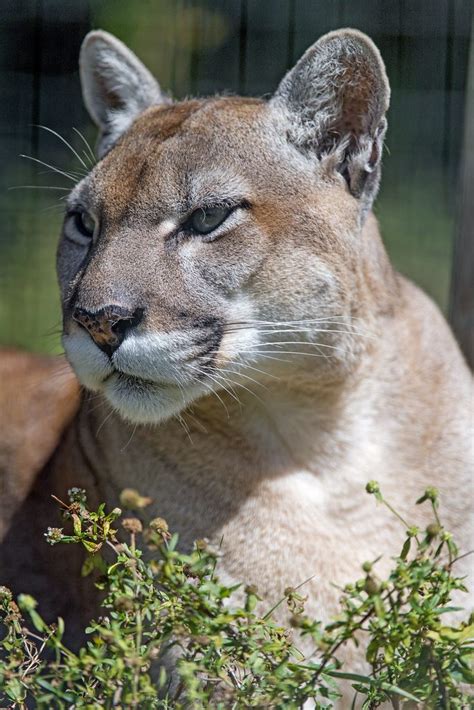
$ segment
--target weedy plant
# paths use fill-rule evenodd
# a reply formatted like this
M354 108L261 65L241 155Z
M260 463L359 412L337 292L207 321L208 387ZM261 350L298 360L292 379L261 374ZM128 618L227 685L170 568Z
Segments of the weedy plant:
M353 707L376 708L387 702L396 709L408 702L412 707L457 709L471 707L473 676L469 663L473 658L474 620L452 624L443 623L444 614L459 610L449 602L454 591L466 591L454 568L460 555L450 534L444 530L438 515L438 493L429 488L417 503L432 505L433 521L424 532L408 525L383 497L377 482L371 481L366 490L398 517L406 530L406 538L386 580L376 578L373 561L363 564L363 577L341 590L341 608L338 617L326 625L305 615L302 588L287 588L281 603L289 605L292 629L284 629L273 621L274 609L264 612L257 588L248 586L236 596L238 586L225 585L216 577L217 552L204 540L197 540L190 554L177 551L177 536L170 534L166 521L158 517L145 524L142 511L150 501L131 489L122 493L122 506L136 511L136 517L123 517L120 508L107 513L103 504L95 512L88 508L84 490L71 489L68 503L60 503L71 532L49 527L45 537L50 544L80 544L87 552L82 574L100 573L96 584L103 592L102 615L85 630L90 640L75 654L63 643L64 623L60 618L55 625L45 623L37 611L36 601L25 593L14 600L9 589L0 586L0 701L5 708L190 708L299 708L311 698L316 708L331 708L340 696L338 684L343 680L352 684L354 695ZM370 672L365 676L344 671L337 657L342 645L363 642ZM312 641L314 652L306 658L298 650L298 639L301 635Z

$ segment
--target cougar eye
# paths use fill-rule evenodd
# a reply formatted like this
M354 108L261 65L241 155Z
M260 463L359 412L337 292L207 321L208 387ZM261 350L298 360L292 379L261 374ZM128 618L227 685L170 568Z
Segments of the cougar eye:
M74 225L79 232L84 236L88 237L92 237L94 233L96 224L94 219L88 212L84 211L78 211L73 214Z
M191 216L188 223L190 229L199 234L208 234L221 225L233 210L227 206L214 206L216 207L201 208L197 209Z

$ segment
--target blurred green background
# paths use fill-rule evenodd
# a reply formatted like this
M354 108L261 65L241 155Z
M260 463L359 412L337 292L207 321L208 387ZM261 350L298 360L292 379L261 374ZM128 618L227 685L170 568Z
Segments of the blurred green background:
M55 249L61 222L62 201L72 181L18 155L26 154L70 172L82 167L61 141L36 126L40 123L62 134L81 155L84 145L73 127L81 131L93 145L96 134L82 106L76 61L81 41L88 29L100 27L114 33L131 47L156 75L162 86L177 97L226 91L258 95L270 94L284 73L322 33L347 25L369 33L382 51L393 90L381 193L375 207L387 247L397 267L423 287L446 310L448 299L469 45L473 0L89 0L0 0L0 215L0 342L47 352L59 352L60 315L54 268Z

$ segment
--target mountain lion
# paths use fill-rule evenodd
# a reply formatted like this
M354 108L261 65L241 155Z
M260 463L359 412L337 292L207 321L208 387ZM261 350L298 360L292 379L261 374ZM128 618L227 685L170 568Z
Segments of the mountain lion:
M408 519L425 525L427 512L413 503L429 484L440 488L445 524L469 550L469 513L473 463L472 377L442 316L430 299L392 269L370 210L378 188L390 90L383 63L373 42L358 31L346 29L326 34L307 51L268 100L230 96L172 102L141 62L116 38L99 30L86 35L81 52L80 69L85 103L100 132L97 164L69 193L57 263L64 318L63 342L66 356L84 391L81 396L65 364L42 364L43 399L26 384L37 363L31 356L28 368L9 354L6 396L19 404L8 409L2 429L3 539L0 582L39 597L42 614L65 617L73 636L95 606L91 583L80 579L80 562L69 548L51 550L44 541L43 530L57 520L52 493L63 499L69 486L85 486L92 503L104 500L113 508L122 489L132 486L154 500L149 513L165 517L185 548L201 536L222 544L221 576L257 585L269 605L281 597L285 587L307 580L308 611L326 619L337 610L338 585L360 577L360 564L382 553L381 568L400 549L404 528L363 491L367 480L376 478L385 494ZM23 439L37 454L25 462L15 454ZM43 413L57 412L51 423Z

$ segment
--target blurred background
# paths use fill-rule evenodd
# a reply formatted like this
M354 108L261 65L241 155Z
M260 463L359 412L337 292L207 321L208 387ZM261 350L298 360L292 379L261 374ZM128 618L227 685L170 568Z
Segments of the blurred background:
M322 33L347 25L369 33L381 50L393 89L381 192L375 207L386 245L397 268L421 285L456 322L460 333L473 316L468 310L473 285L468 283L473 264L471 220L457 198L472 173L461 160L468 147L473 165L472 131L464 130L466 110L470 110L474 128L473 88L467 89L473 0L0 0L0 342L45 352L59 352L60 314L54 267L56 244L61 225L63 198L84 166L60 139L38 125L49 127L70 142L85 164L87 149L81 134L94 146L95 131L82 105L77 66L80 43L90 28L104 28L125 41L151 69L163 87L177 97L222 92L268 95L274 90L283 74ZM73 175L72 179L34 161L19 157L22 153Z

